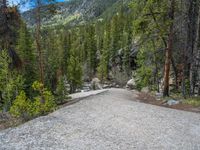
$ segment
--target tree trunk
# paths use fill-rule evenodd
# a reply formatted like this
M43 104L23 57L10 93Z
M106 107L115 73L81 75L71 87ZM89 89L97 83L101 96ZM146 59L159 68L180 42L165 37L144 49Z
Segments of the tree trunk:
M40 44L41 40L40 41L41 37L41 15L40 17L41 13L40 15L41 11L40 13L41 9L40 11L41 4L40 0L37 0L37 4L36 15L36 34L35 38L36 42L36 47L38 54L39 60L38 64L39 63L40 80L40 81L44 86L44 72L43 63L43 59L41 47L41 42Z
M178 76L178 71L174 60L172 56L171 58L171 61L173 70L175 75L175 87L177 91L179 89Z
M194 15L196 14L198 15L197 16L192 16L197 19L196 23L194 24L195 26L195 30L194 28L196 35L192 35L195 36L194 46L193 49L191 61L190 72L190 94L191 96L194 95L195 89L196 84L199 83L195 80L195 76L197 76L198 72L198 66L197 68L198 62L197 58L198 56L198 52L199 36L200 20L200 9L198 6L198 12L196 12L198 13L194 12ZM196 8L195 10L197 11Z
M168 41L166 50L165 55L165 65L164 69L165 67L164 74L164 83L163 96L169 96L169 86L170 70L171 60L172 56L173 40L173 27L174 23L173 25L174 18L175 4L175 0L170 0L170 7L171 9L169 13L169 17L172 22L170 26L169 33Z

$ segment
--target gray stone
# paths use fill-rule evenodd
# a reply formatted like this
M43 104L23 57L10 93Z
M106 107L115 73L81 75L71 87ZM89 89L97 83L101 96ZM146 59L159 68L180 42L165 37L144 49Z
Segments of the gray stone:
M104 84L103 86L103 90L104 89L110 88L110 85L108 84Z
M134 79L131 79L127 82L126 87L132 90L136 88L136 84Z
M82 91L86 92L91 91L92 87L91 88L91 83L85 82L84 83L82 87Z
M116 88L120 88L120 86L118 85L116 85Z
M93 90L98 90L103 89L100 83L100 80L97 78L93 78L91 82L91 86Z
M173 100L168 100L167 103L167 105L172 106L172 105L176 105L180 103L179 101L175 100L171 99Z

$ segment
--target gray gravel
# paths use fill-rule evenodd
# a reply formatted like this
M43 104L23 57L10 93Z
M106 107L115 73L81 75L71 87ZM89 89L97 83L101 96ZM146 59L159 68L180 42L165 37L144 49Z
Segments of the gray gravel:
M200 150L200 114L192 113L145 104L133 101L134 97L133 93L125 90L117 89L112 89L105 93L87 98L73 105L68 106L57 111L47 116L38 118L13 129L8 129L0 132L0 150L8 149L11 150L17 149L22 150L31 149L38 150L42 149L53 150L132 150L134 149L141 150L163 150Z

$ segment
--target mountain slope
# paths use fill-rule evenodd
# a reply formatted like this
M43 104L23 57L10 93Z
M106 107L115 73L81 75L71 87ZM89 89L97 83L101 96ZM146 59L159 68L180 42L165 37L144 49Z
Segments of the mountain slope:
M128 1L130 1L130 0L72 0L68 2L59 3L55 5L56 13L55 15L48 13L47 6L42 7L42 14L44 14L42 18L42 24L47 26L58 25L73 25L82 24L86 22L90 21L99 17L112 16L112 13L115 13L122 1L124 1L124 4L127 4ZM25 20L28 24L29 26L33 26L35 22L34 17L35 11L34 9L23 13L22 15Z

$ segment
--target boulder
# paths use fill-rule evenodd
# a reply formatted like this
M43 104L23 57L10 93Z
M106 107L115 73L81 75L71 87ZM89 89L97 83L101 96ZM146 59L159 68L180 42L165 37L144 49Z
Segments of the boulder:
M103 89L107 89L111 87L110 86L109 84L104 84L103 87Z
M176 105L180 103L179 101L175 100L171 99L173 100L168 100L167 103L167 105L172 106L172 105Z
M136 88L136 84L134 79L131 79L127 82L126 87L127 88L131 89L131 90Z
M116 85L116 88L120 88L120 86L118 85Z
M114 82L109 85L111 88L115 88L117 84Z
M91 91L91 83L89 82L84 82L83 87L82 85L82 90L85 92Z
M91 82L91 86L93 90L98 90L103 89L100 83L100 80L97 78L93 78Z

